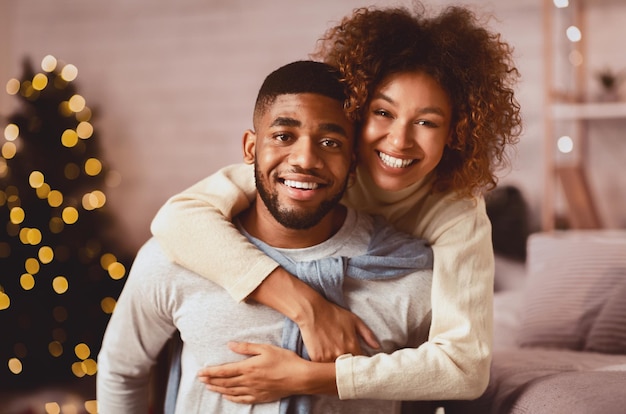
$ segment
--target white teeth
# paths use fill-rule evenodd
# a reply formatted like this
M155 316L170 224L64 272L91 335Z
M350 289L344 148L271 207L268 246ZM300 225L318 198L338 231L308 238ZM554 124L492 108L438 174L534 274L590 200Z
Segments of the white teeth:
M287 186L294 188L301 189L312 190L317 188L320 186L316 183L308 182L302 182L290 180L284 180L284 184Z
M383 163L388 166L394 168L404 168L412 164L414 160L412 159L404 159L396 158L382 152L378 152L378 154Z

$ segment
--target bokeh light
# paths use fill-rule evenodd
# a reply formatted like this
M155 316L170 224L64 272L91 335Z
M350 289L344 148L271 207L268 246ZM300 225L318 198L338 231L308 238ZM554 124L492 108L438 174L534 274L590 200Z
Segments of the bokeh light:
M57 60L54 56L50 55L46 55L42 60L41 65L42 70L46 71L47 72L52 72L56 69L57 65Z

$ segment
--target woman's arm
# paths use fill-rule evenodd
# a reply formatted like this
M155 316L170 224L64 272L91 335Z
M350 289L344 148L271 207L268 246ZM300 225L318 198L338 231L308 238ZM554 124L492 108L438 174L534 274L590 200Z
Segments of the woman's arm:
M199 372L200 380L233 399L241 402L256 403L281 398L288 395L327 393L335 387L340 399L433 400L478 398L484 391L488 384L492 341L493 258L491 239L491 228L482 199L452 202L444 196L443 201L433 204L421 218L421 225L414 231L426 234L433 244L434 260L432 296L432 319L428 341L416 348L404 348L389 354L381 353L371 356L342 355L334 363L309 366L296 356L289 357L289 363L298 368L288 372L283 368L281 358L287 357L270 348L254 348L261 357L258 361L240 362L205 368ZM284 378L285 386L280 390L267 378ZM242 344L235 351L250 355ZM327 370L331 364L334 370L331 376Z
M290 350L266 344L244 343L231 342L228 347L233 351L250 357L242 361L201 369L198 373L199 380L207 385L207 389L223 394L224 398L237 403L257 404L275 401L288 396L302 394L332 394L337 395L337 389L335 385L335 364L331 362L313 362L305 360Z
M434 259L432 293L431 291L432 318L428 341L417 348L402 349L390 354L379 353L372 357L354 356L342 356L336 360L337 387L341 399L373 398L407 400L471 399L479 397L487 387L492 351L492 322L494 262L491 238L491 227L482 198L474 200L455 200L453 195L432 198L425 205L417 220L413 233L422 236L432 243Z
M171 259L219 285L226 289L235 300L254 300L280 312L298 324L309 354L314 361L331 361L343 353L361 354L359 337L363 338L369 346L378 347L374 335L356 315L327 301L310 287L284 270L250 243L231 222L232 218L249 207L256 195L253 166L238 164L224 168L168 200L161 208L152 222L151 230Z

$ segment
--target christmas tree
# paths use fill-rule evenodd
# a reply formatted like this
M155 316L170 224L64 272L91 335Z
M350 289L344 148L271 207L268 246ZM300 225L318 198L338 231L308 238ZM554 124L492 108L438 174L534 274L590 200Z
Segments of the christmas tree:
M5 122L0 161L0 222L3 228L0 232L0 324L2 331L0 346L0 383L22 388L80 378L93 378L97 370L96 358L105 328L123 285L131 256L121 250L112 216L107 210L105 188L111 176L110 170L100 157L100 148L92 122L93 112L76 90L77 68L46 55L41 64L41 70L35 71L29 60L24 61L23 78L8 80L5 91L19 100L19 107Z

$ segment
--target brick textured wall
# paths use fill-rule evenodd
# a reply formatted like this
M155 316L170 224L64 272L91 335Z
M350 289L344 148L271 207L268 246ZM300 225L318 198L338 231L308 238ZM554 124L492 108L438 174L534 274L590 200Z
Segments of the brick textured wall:
M107 190L109 201L118 212L129 241L135 249L149 237L149 222L159 206L171 195L226 164L240 161L242 132L251 126L251 110L258 86L266 74L281 64L307 56L324 30L356 7L371 3L358 0L266 0L262 1L228 0L110 0L106 1L48 0L4 0L0 9L1 34L8 42L0 47L0 75L3 81L20 74L20 59L28 55L37 63L48 53L79 67L78 86L90 106L98 111L95 125L104 146L105 158L123 176L120 186ZM542 187L542 133L541 0L478 1L473 0L478 9L498 16L489 23L514 45L523 80L519 90L526 122L526 132L517 154L515 167L503 181L518 184L527 196L534 210L538 210ZM371 1L383 5L410 4L410 1ZM0 114L11 106L4 96L0 102ZM434 8L449 2L433 0L428 3ZM622 140L621 155L626 152Z

